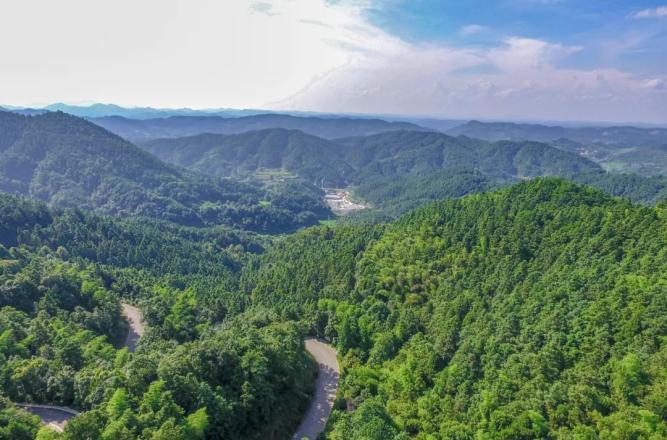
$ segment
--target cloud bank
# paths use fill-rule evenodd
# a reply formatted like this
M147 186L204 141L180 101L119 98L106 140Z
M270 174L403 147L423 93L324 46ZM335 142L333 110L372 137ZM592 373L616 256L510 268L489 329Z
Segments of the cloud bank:
M667 6L660 7L652 8L642 10L638 12L633 15L634 18L650 18L663 17L667 17Z
M399 41L361 20L354 28L363 28L365 33L374 35L374 40L367 40L348 55L349 61L311 84L300 92L278 104L278 108L382 113L437 115L460 118L509 118L530 119L667 122L667 97L665 90L665 77L639 78L618 69L604 68L588 70L560 67L567 57L583 50L580 46L567 46L554 42L516 36L506 37L495 46L458 48L445 45L420 45ZM462 33L479 32L479 27L462 28Z
M626 71L611 68L583 69L565 67L567 58L582 51L582 47L565 45L555 41L508 35L491 45L458 47L444 43L423 44L405 41L370 23L365 12L378 4L371 0L273 0L257 1L117 0L113 2L24 0L6 5L0 18L0 102L23 105L57 102L112 102L124 105L208 108L269 108L339 112L412 114L457 117L667 122L666 76L637 77ZM480 25L469 25L458 32L469 35L493 31ZM661 14L663 7L645 13L649 16Z

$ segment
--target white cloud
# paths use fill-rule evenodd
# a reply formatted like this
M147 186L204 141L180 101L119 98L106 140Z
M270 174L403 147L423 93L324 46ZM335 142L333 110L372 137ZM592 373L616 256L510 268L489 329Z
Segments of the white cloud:
M665 80L658 78L654 78L652 79L647 79L643 81L643 86L648 89L657 90L665 90L667 87L667 83Z
M573 47L566 47L560 44L554 44L542 40L536 39L516 37L510 37L505 40L503 45L489 50L487 56L493 64L507 71L517 70L519 68L538 68L550 65L554 62L583 49L579 46Z
M660 6L662 7L651 8L642 10L632 15L635 18L644 18L667 17L667 6Z
M298 94L281 103L278 107L320 110L407 114L414 113L466 118L501 118L665 122L664 116L667 112L667 100L663 89L657 86L665 80L653 78L647 82L615 69L579 70L558 67L560 60L582 49L530 38L510 37L496 47L466 49L437 46L405 45L395 53L360 57L320 79Z
M369 23L364 17L364 9L372 5L371 0L224 0L157 0L98 2L87 0L64 0L60 2L25 0L6 6L0 18L0 101L9 104L91 101L170 107L265 107L325 111L416 114L462 117L664 121L667 114L666 77L636 78L629 73L614 69L583 70L558 67L566 57L582 49L537 39L510 37L492 47L452 47L445 44L415 44L402 40Z
M279 0L258 2L247 0L141 0L92 1L88 0L67 0L59 1L23 0L4 5L0 21L0 99L6 103L26 104L59 101L98 101L159 106L228 107L258 107L297 92L312 80L346 64L360 50L377 50L390 53L396 41L383 37L378 41L376 29L365 25L358 12L359 4L332 5L323 0Z
M470 24L463 26L460 30L460 34L464 36L468 36L480 34L485 32L489 29L487 27L482 25L476 24Z

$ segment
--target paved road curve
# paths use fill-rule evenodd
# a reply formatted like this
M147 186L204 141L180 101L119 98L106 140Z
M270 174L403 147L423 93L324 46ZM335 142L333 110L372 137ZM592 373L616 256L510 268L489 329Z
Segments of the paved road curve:
M63 432L65 426L69 420L79 414L78 412L69 408L47 405L16 404L16 406L40 417L42 423L50 427L59 432ZM129 324L129 330L126 338L125 345L130 352L134 352L138 341L145 331L141 313L139 309L128 304L122 304L122 312Z
M50 427L58 432L63 432L65 426L68 420L79 414L78 412L66 407L62 407L46 405L16 404L16 406L40 417L42 423Z
M300 440L304 438L311 440L315 440L324 429L333 407L334 402L338 390L339 378L339 367L335 349L326 343L316 339L308 338L305 342L306 349L312 356L318 364L318 376L316 382L314 396L303 420L293 437L294 440Z

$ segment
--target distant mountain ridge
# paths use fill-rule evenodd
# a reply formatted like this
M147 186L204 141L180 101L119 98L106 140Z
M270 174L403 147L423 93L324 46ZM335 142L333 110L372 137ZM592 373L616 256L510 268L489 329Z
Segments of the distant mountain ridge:
M379 119L362 119L342 117L302 117L283 114L260 114L258 115L230 118L215 116L176 116L163 118L140 120L117 117L90 118L91 121L120 136L131 141L138 142L162 138L172 138L197 135L202 133L223 134L238 134L249 131L273 128L296 129L305 133L328 139L344 137L368 135L386 131L405 129L412 130L430 130L414 124L403 122L389 122Z
M600 164L609 167L614 164L586 154L609 154L601 143L584 151L580 142L558 137L551 145L542 142L511 140L491 142L460 135L454 136L408 124L409 129L389 130L406 124L374 120L261 115L240 118L182 117L141 121L117 117L101 119L160 133L176 134L182 131L216 128L230 131L259 127L261 129L229 134L206 133L190 136L143 141L140 145L145 151L91 122L59 112L30 116L0 111L0 190L32 196L62 206L74 206L117 215L146 216L191 225L226 224L256 231L277 231L310 224L331 214L323 205L321 187L353 187L355 197L393 217L431 200L465 195L539 176L560 176L595 185L611 193L647 203L663 199L665 180L605 174ZM667 152L664 146L644 147L640 156L634 149L620 148L613 157L632 163L639 174L650 174L651 167L664 166L653 158ZM543 137L567 134L562 127L546 127ZM303 127L311 131L325 133L331 140L293 128L282 128L281 125ZM378 133L336 137L340 134L374 131Z
M456 168L476 169L487 176L525 178L549 175L567 176L584 171L600 170L599 166L588 160L571 153L564 152L546 144L534 142L500 142L492 143L465 137L453 137L446 134L431 132L400 131L378 134L366 137L346 138L337 141L345 148L344 154L349 163L358 170L357 180L369 175L376 174L388 177L396 175L415 173L424 173Z
M465 124L446 130L449 135L463 135L488 141L511 140L516 141L529 140L549 143L563 150L573 152L597 162L607 170L614 172L635 173L646 176L657 175L667 175L667 128L641 128L629 126L595 127L576 127L576 128L530 124L502 123L488 123L476 121L471 121Z
M44 107L45 110L52 111L60 111L84 118L116 116L138 119L163 118L173 116L214 116L237 117L262 113L265 112L261 110L243 109L213 109L201 110L186 108L177 108L171 109L167 108L137 107L123 107L118 105L97 103L85 106L71 105L60 103L56 103Z
M626 146L630 145L653 146L667 144L667 128L641 128L630 126L589 127L572 127L552 126L536 124L523 124L507 122L482 122L473 120L461 125L448 129L446 133L456 136L461 135L489 141L512 140L530 140L542 142L552 142L559 139L567 139L580 143L598 143L613 146Z

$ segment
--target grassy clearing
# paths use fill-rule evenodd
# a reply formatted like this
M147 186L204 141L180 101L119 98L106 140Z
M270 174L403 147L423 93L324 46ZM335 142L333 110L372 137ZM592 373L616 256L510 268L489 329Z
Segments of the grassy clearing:
M320 220L319 223L320 225L333 227L334 226L337 224L338 220L334 219L330 219L328 220Z

